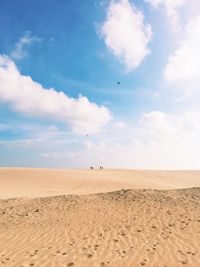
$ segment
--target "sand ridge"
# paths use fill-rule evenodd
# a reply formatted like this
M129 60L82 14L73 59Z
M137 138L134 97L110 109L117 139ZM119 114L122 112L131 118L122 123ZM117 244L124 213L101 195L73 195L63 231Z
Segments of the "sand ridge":
M28 199L24 198L4 200L0 200L0 265L5 266L19 267L32 266L94 266L131 267L148 266L159 267L200 266L200 187L191 189L169 190L122 190L113 192L87 195L75 195Z
M172 189L196 187L200 186L200 171L155 171L133 170L117 170L107 169L101 170L97 169L93 170L66 170L22 168L0 168L0 199L4 198L23 197L39 197L74 194L89 194L113 191L123 189L139 189L143 188L148 189Z

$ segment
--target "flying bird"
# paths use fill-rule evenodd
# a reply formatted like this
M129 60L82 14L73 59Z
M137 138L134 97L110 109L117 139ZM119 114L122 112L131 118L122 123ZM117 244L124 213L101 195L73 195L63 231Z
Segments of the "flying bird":
M119 80L117 83L118 87L120 84Z

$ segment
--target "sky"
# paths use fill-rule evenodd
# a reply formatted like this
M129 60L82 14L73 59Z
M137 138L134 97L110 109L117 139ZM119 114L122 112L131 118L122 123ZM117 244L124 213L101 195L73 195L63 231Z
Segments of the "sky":
M200 34L200 0L107 0L81 1L49 0L48 2L40 0L17 0L0 1L0 166L62 168L89 168L89 166L109 168L160 169L200 169Z

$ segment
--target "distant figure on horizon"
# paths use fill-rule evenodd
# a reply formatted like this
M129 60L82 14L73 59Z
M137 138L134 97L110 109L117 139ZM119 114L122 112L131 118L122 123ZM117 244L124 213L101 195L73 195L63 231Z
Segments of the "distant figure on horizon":
M90 169L93 170L93 168L94 167L90 166Z

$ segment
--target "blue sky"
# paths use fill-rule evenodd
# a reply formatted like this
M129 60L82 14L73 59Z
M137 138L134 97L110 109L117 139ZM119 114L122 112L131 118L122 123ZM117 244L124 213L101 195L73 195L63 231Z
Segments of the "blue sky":
M61 1L49 0L48 5L43 1L18 0L17 5L11 0L0 2L0 166L21 166L75 168L86 168L90 165L121 168L182 169L200 169L200 161L198 154L200 146L199 138L200 130L199 88L200 76L200 5L197 0L157 0L131 1L127 0L105 1Z

